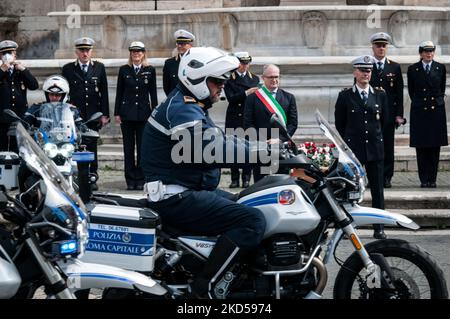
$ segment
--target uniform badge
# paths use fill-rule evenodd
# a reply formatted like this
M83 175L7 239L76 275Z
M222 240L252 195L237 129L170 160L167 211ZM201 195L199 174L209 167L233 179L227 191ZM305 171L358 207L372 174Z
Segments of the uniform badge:
M376 115L376 119L379 120L380 120L380 115L378 112Z
M390 83L391 88L392 87L394 86L394 82L392 80Z
M144 83L145 81L145 84L148 84L149 82L146 76Z
M21 86L21 90L24 90L22 91L26 90L26 88L24 84L22 82Z
M98 86L95 86L95 91L98 92L99 92L99 90Z

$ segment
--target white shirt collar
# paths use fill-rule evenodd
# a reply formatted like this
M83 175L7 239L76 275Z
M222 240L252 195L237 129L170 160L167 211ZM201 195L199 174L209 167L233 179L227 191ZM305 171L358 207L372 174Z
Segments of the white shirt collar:
M84 68L81 66L86 65L87 65L88 68L90 64L90 61L89 61L86 63L85 64L78 60L79 65L82 70Z
M369 91L373 94L374 92L373 88L369 85L368 87L364 89L360 88L357 84L354 84L353 87L353 92L356 92L356 89L361 96L361 92L364 91L365 91L368 95Z
M142 64L137 65L133 64L133 67L134 69L139 68L140 69L142 65Z
M431 66L433 61L432 61L428 63L425 63L422 59L422 63L424 70L426 69L426 65L430 65L430 70L431 68Z
M242 73L237 70L236 71L239 76L245 76L247 72Z
M381 62L383 66L386 62L386 59L388 58L384 57L383 59L379 60L376 58L375 59L376 63L375 64L377 64L379 62Z

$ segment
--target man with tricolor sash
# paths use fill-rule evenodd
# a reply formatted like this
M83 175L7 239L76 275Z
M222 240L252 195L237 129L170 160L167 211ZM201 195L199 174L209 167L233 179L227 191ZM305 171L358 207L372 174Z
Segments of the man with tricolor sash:
M263 80L263 86L254 93L248 96L246 102L244 112L244 128L255 128L258 132L258 139L271 139L271 126L270 119L273 114L277 114L279 119L283 122L289 135L293 137L298 125L298 121L296 101L294 95L285 91L279 87L280 83L280 69L275 65L269 64L264 66L262 78ZM260 168L255 168L253 173L255 182L256 182L264 177ZM286 136L280 135L279 137L283 142L288 140Z

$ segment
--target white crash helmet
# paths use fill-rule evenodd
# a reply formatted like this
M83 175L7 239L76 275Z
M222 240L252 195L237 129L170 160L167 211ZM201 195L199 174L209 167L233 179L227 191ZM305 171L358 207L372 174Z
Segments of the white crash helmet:
M57 75L53 75L46 79L43 85L43 90L45 93L47 101L48 103L49 99L48 94L51 93L60 94L63 96L61 102L66 102L68 97L69 89L70 91L69 85L67 81L63 76Z
M209 97L210 93L206 81L210 77L222 79L226 80L229 79L231 72L239 67L239 61L237 57L216 48L210 47L192 47L185 53L181 59L179 67L178 76L181 83L199 100L203 100Z

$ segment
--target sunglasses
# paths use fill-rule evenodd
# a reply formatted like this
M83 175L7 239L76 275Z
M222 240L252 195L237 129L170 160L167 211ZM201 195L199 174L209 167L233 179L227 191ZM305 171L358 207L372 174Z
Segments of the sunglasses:
M207 79L209 80L207 81L209 81L214 84L220 86L218 85L222 85L227 81L224 79L222 79L211 77Z

